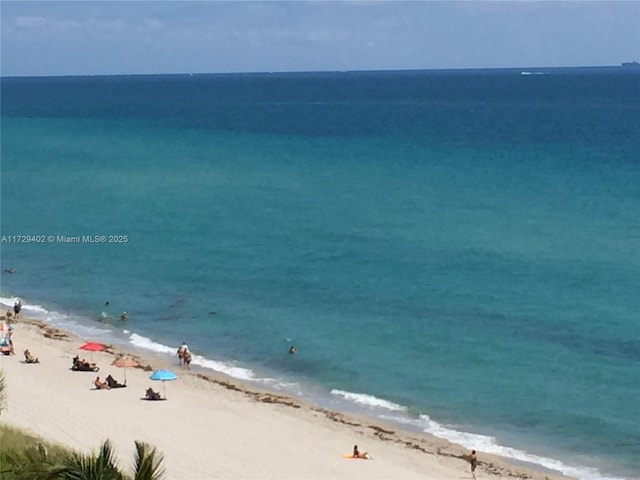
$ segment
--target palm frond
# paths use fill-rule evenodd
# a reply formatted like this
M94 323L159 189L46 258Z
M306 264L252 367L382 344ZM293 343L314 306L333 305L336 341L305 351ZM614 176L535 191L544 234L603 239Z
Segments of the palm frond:
M165 470L162 465L163 455L158 453L156 448L151 446L147 443L136 441L135 444L136 447L134 473L134 480L160 480L164 477Z
M9 480L13 479L18 480L41 480L47 478L52 464L52 459L50 459L44 446L38 445L21 451L13 450L5 451L0 453L0 478Z
M97 455L95 454L88 455L78 452L74 452L66 456L62 461L62 465L52 469L50 479L73 480L124 480L124 476L118 469L115 459L115 455L111 443L107 440L102 444Z

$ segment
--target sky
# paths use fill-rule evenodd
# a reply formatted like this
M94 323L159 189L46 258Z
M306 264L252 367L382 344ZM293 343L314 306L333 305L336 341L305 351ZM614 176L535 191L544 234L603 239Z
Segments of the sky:
M188 1L0 1L0 75L7 76L196 73L477 68L588 66L618 65L623 62L640 60L640 0L618 1L441 1Z

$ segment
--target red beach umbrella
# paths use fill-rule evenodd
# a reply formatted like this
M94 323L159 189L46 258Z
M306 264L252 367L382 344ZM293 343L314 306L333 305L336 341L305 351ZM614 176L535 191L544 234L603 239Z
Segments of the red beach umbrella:
M92 355L94 351L101 351L105 349L105 346L99 343L93 342L87 342L85 343L79 347L79 349L92 352L91 353L91 360L94 360L93 359Z

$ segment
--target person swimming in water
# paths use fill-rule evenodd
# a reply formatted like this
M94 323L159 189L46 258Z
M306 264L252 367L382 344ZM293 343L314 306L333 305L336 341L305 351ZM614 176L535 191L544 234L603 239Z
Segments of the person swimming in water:
M289 354L295 354L296 352L295 346L291 345L288 351Z

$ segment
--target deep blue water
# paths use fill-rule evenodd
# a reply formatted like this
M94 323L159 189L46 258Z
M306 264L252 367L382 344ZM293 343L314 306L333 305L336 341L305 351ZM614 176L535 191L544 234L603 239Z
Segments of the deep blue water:
M1 196L2 268L14 267L16 274L2 274L1 294L8 303L20 295L29 313L92 338L104 338L171 354L183 340L198 354L195 363L311 400L328 407L390 419L477 448L552 467L582 478L640 477L640 75L617 69L544 70L545 75L521 75L519 71L398 72L33 78L2 78ZM103 236L107 243L63 243L57 236ZM125 309L129 314L125 325L114 319ZM285 353L292 342L299 351L294 357ZM27 243L19 235L42 236Z

